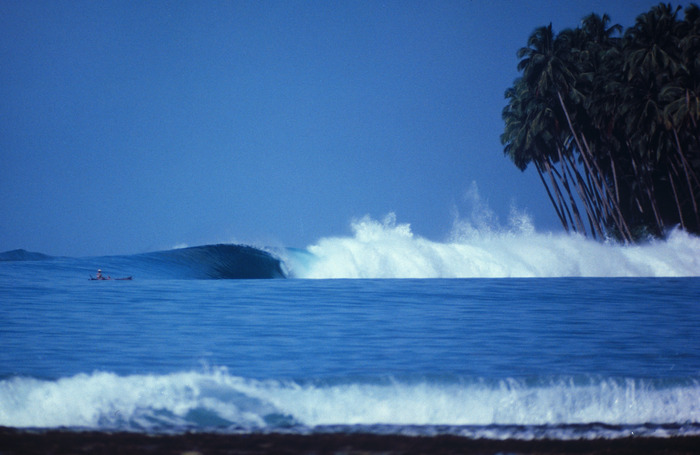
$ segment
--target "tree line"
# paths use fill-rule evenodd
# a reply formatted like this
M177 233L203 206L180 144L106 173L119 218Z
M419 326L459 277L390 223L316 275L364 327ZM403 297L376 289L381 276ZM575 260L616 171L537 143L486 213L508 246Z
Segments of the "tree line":
M559 219L566 230L601 239L613 238L631 243L649 236L662 236L669 228L679 225L690 233L700 233L700 16L700 9L694 3L683 10L662 3L637 17L634 25L626 29L618 25L611 25L609 16L593 14L583 18L579 26L555 33L550 25L537 28L517 54L520 75L506 92L507 104L501 113L505 126L501 138L505 154L523 172L531 163L535 167Z

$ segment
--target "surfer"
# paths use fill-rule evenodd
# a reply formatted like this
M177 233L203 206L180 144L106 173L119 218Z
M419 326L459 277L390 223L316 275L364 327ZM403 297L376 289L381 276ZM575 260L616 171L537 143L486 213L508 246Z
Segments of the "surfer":
M104 276L101 269L98 269L97 273L95 277L90 276L90 280L113 280L110 276ZM132 280L132 276L127 276L129 277L118 278L114 278L114 280L122 280L122 281L127 280L129 281Z
M98 269L96 277L97 280L107 280L112 279L109 277L104 277L102 274L102 273L101 269Z

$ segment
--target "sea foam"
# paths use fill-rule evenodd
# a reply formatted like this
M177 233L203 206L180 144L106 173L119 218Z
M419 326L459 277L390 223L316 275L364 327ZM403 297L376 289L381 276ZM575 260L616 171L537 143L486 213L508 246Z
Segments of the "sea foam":
M286 260L290 275L299 278L490 278L513 277L669 277L700 275L700 238L677 229L671 230L665 240L652 239L637 245L624 245L613 241L601 242L574 234L537 232L528 218L523 215L513 216L507 229L457 220L446 241L434 241L413 233L410 224L397 222L393 213L380 222L367 216L352 223L353 236L323 238L303 250L289 250Z
M232 375L224 368L204 372L184 372L161 375L120 376L105 372L78 375L51 381L19 377L0 380L0 426L52 428L57 427L87 428L104 430L175 431L186 429L271 430L295 427L314 428L333 426L380 425L436 427L550 426L599 424L620 426L647 425L656 428L689 426L700 431L700 385L694 380L672 383L634 379L560 377L529 382L523 379L434 381L426 379L402 380L387 378L381 380L336 382L330 381L304 382L248 379Z

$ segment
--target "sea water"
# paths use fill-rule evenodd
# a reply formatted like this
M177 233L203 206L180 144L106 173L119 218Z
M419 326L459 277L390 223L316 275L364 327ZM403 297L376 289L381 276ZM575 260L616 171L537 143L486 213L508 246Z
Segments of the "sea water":
M417 238L400 226L378 223L374 233L358 230L354 237L325 239L306 249L263 250L225 246L211 246L142 255L94 258L54 258L22 252L6 253L0 263L0 426L23 428L59 428L153 432L285 432L354 431L430 435L442 433L491 438L613 438L634 435L665 436L700 435L700 250L698 239L679 232L667 240L634 247L597 243L576 237L521 234L439 243ZM248 264L266 276L265 268L283 271L287 279L214 279ZM114 276L133 274L133 281L88 281L98 266Z

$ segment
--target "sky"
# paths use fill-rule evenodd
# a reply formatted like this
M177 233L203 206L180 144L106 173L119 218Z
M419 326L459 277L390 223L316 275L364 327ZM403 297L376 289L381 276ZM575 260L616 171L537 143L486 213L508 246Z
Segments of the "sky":
M516 53L536 27L552 23L555 31L576 26L587 13L608 13L614 23L631 27L635 17L659 2L639 0L282 1L106 1L2 0L0 10L0 252L20 248L53 255L84 256L139 253L180 246L227 242L257 245L304 247L323 237L351 235L351 222L367 215L378 220L393 212L399 223L409 223L414 234L436 241L447 240L456 217L468 217L473 189L504 225L513 207L531 217L537 231L562 231L534 168L521 172L504 156L500 139L505 91L518 75Z

